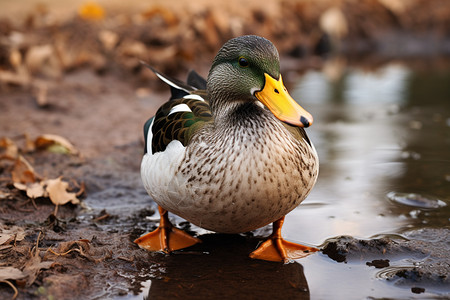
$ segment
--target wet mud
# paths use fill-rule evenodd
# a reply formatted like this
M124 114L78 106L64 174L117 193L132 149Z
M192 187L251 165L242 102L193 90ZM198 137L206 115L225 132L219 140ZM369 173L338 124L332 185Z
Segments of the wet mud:
M378 276L399 286L415 288L416 292L420 290L423 292L428 291L439 293L446 293L450 284L448 257L448 251L449 231L444 229L424 229L405 232L400 236L392 236L367 240L362 240L347 236L334 238L327 241L321 252L330 258L340 263L365 263L367 266L379 269ZM433 242L422 240L427 239L431 236L435 237ZM405 258L408 262L405 266Z

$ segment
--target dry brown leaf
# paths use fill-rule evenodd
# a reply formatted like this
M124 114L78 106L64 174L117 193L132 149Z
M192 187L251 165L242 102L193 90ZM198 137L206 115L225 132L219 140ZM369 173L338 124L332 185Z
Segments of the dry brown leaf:
M26 192L28 197L34 199L47 196L46 195L46 192L43 186L42 187L42 183L40 183L36 182L28 185L27 186Z
M155 6L151 8L142 13L142 16L147 19L150 19L156 16L158 16L162 18L168 26L173 26L177 24L178 23L178 19L172 10L170 10L162 6Z
M0 70L0 83L13 84L21 86L27 86L30 84L31 80L29 76L25 74L18 74L14 72L8 71Z
M27 185L19 182L15 182L14 184L13 182L13 186L17 189L22 191L26 191L27 189Z
M47 195L46 191L43 186L43 182L37 182L25 184L16 182L12 185L17 189L23 191L25 191L28 197L34 199L41 197L46 197Z
M13 197L13 195L12 194L8 192L0 191L0 199L9 199Z
M5 153L3 154L6 158L15 159L18 157L18 146L10 139L6 137L4 137L0 139L0 148L5 148Z
M9 229L4 228L0 227L0 245L1 245L12 242L13 241L20 241L24 239L26 235L22 227L14 226Z
M104 9L98 4L94 2L89 2L84 4L79 8L78 13L81 18L87 20L100 20L104 19L105 15Z
M34 95L37 103L39 107L45 107L49 104L47 95L48 93L48 85L44 83L40 82L36 82L36 83L34 86Z
M21 270L13 267L0 267L0 281L9 280L17 280L25 278L27 276Z
M12 49L10 52L9 59L10 63L16 70L21 66L22 62L22 55L18 49Z
M13 234L1 233L0 234L0 245L2 245L6 243L9 243L14 237L14 235Z
M27 286L30 286L35 280L42 268L43 269L47 269L51 267L54 263L53 261L46 261L42 262L37 249L36 253L32 255L32 256L27 262L23 270L23 274L27 277Z
M58 247L57 250L59 253L61 255L73 249L78 246L81 249L86 252L88 252L90 248L89 243L89 242L90 241L82 239L84 240L71 241L65 242L61 242Z
M75 155L79 153L77 149L65 138L57 135L51 134L45 134L38 137L35 141L35 145L37 149L44 149L48 150L52 152L68 154L73 154Z
M27 133L24 134L25 142L25 150L27 153L32 152L36 150L35 142L31 139Z
M14 183L32 183L36 182L36 178L38 177L30 163L26 160L23 156L19 155L15 162L13 169L11 173L12 179Z
M46 189L48 193L50 200L56 205L63 205L69 202L73 204L79 204L80 202L75 193L68 192L69 185L67 182L63 181L61 177L55 179L50 179L45 181Z
M37 74L39 73L51 78L59 78L62 73L62 69L59 61L55 53L56 52L52 44L47 44L43 45L39 45L31 46L26 53L25 60L25 64L29 72L33 74Z
M108 30L103 30L99 32L98 37L104 48L108 51L109 51L113 50L119 41L119 35L116 33L112 31Z

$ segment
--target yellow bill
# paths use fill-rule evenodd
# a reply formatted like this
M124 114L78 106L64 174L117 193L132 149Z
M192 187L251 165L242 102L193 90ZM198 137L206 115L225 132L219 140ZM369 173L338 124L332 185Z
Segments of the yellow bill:
M261 91L255 92L255 96L280 120L292 125L302 127L308 127L313 123L313 119L312 115L302 108L289 94L282 81L281 74L278 81L266 73L265 72L265 85Z

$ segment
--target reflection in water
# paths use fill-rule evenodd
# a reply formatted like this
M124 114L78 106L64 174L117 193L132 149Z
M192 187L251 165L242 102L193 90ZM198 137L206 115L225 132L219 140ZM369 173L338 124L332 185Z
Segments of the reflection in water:
M407 81L410 71L405 67L399 64L385 66L373 72L365 72L361 70L354 70L348 74L347 81L347 87L345 88L344 97L349 104L368 104L373 103L377 105L381 105L385 103L392 104L403 104L407 85Z
M328 238L340 235L348 235L363 238L385 233L402 233L405 229L431 227L448 227L450 218L450 132L448 122L450 115L450 75L449 69L417 71L396 63L384 66L374 71L367 72L332 61L322 72L311 71L302 76L294 89L293 97L314 115L315 122L308 132L318 152L320 161L320 172L318 182L308 198L297 208L287 216L284 228L284 236L292 241L320 244ZM394 290L374 278L381 276L363 264L327 264L327 258L319 254L301 260L310 288L312 298L334 298L339 299L375 297L411 297L411 290ZM388 196L404 194L409 195L426 195L427 199L441 199L432 207L422 207L417 203L390 200ZM359 292L352 288L344 287L359 286ZM325 281L328 288L322 289Z
M450 94L448 87L437 87L428 82L417 87L418 75L401 64L390 64L370 72L345 67L342 61L331 61L323 72L311 71L302 76L294 89L293 97L313 114L316 124L307 130L319 154L321 168L318 183L304 203L288 215L285 224L285 237L291 240L319 244L329 237L340 235L350 235L367 238L373 235L388 232L398 232L414 223L430 222L432 218L425 219L409 214L414 208L389 201L387 197L388 192L417 193L433 196L448 201L449 185L445 179L450 167L450 142L445 122L450 116L449 104ZM447 91L446 96L440 95L441 102L431 102L426 99L419 100L409 92L418 89L423 96L433 98L433 90ZM418 216L437 215L441 222L448 222L448 206ZM433 77L435 82L443 84L447 81ZM448 79L448 71L440 76ZM410 107L410 102L414 102L414 107ZM426 87L431 88L425 92Z
M248 254L255 249L258 240L254 238L250 239L237 235L229 235L211 234L200 236L203 243L169 256L161 256L161 271L151 283L148 299L266 299L309 299L309 292L302 266L297 263L285 264L248 259Z

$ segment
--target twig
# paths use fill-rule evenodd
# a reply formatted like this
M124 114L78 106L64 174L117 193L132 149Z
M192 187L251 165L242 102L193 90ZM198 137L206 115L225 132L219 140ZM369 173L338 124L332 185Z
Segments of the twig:
M106 219L110 217L110 214L107 213L99 217L93 219L94 222L100 221Z
M34 212L34 210L30 209L23 209L19 206L21 205L19 205L15 207L13 206L9 206L15 209L20 212L29 212L27 213L31 212Z
M82 182L81 183L80 188L78 192L76 193L76 197L80 197L81 195L85 194L85 185L84 181Z
M38 208L35 202L35 199L33 198L31 198L31 201L35 209L38 210Z
M34 200L34 198L29 198L28 200L23 203L19 204L20 207L22 207L26 205L30 202L31 202L36 210L38 210L38 208ZM28 210L26 211L30 211L32 210Z
M74 251L79 252L80 254L80 249L76 248L71 249L63 253L58 253L53 250L50 248L48 248L47 251L55 255L60 256L64 256Z
M35 251L34 255L36 255L38 253L39 249L39 242L41 235L42 232L40 230L36 241Z
M135 260L132 258L128 258L123 256L120 256L116 258L118 259L129 262L133 262Z
M16 299L18 295L18 291L17 289L10 281L6 280L1 280L3 281L0 281L1 283L5 283L9 285L14 291L14 294L12 298L10 299L12 300Z

